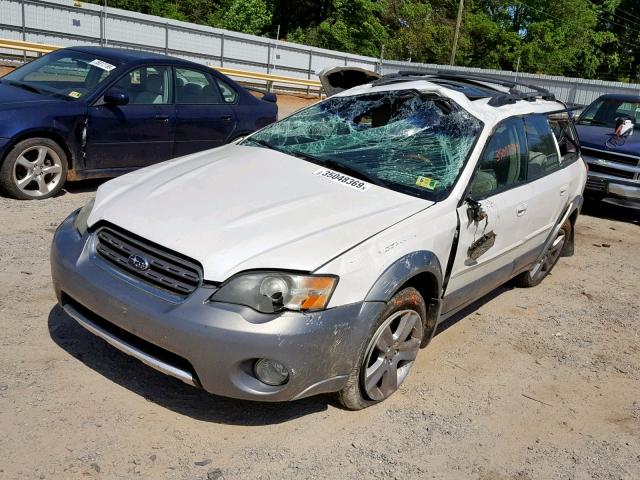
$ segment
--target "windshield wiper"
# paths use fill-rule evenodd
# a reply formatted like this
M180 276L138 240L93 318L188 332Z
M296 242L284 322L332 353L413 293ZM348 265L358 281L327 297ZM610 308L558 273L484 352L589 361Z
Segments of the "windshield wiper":
M330 168L341 172L361 179L378 186L385 188L387 188L387 183L384 181L364 171L351 166L340 163L333 160L321 160L322 163Z
M245 141L256 143L266 148L278 151L280 151L277 149L269 143L264 140L253 138L247 138Z
M31 91L35 93L41 94L42 93L40 90L33 86L25 83L9 80L5 80L8 84Z
M592 119L584 119L586 120L579 121L578 124L581 125L600 125L604 126L608 125L604 122Z

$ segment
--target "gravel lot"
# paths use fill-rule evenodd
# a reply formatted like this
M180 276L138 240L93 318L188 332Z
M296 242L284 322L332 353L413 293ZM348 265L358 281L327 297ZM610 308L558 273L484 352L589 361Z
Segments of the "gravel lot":
M0 344L0 479L151 478L155 479L428 478L499 480L514 479L640 479L640 336L638 288L640 221L632 216L605 217L606 209L588 206L577 227L577 254L561 260L551 276L537 288L526 290L502 288L441 327L430 347L422 351L411 375L397 394L382 404L360 412L342 411L330 397L318 397L287 404L259 404L214 397L164 376L113 349L75 324L55 303L49 278L48 251L54 228L67 214L94 196L96 181L72 185L68 193L44 202L22 202L0 198Z

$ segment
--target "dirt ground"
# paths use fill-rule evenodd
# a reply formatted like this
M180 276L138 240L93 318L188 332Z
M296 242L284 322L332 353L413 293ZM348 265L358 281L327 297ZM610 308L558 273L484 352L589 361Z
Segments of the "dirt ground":
M55 227L68 213L93 197L97 182L73 184L67 193L45 202L23 202L0 198L0 463L0 479L292 479L357 478L519 480L548 479L640 479L640 321L638 293L640 262L640 219L589 205L576 228L577 251L575 257L562 259L552 274L537 289L501 288L442 326L430 346L419 354L412 373L398 393L380 405L356 413L343 410L329 397L322 396L285 404L257 404L212 396L161 374L120 353L81 328L56 305L49 278L49 246Z

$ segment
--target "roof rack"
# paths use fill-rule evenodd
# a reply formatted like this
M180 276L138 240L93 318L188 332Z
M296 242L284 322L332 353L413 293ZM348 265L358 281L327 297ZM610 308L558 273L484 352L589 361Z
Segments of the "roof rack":
M486 95L476 94L466 96L472 100L490 97L488 105L496 107L513 104L519 101L534 101L539 98L545 100L556 101L555 96L549 90L527 83L507 80L486 75L463 72L437 71L436 74L417 71L401 71L397 73L385 75L371 84L376 85L385 85L399 82L421 80L427 79L431 81L439 79L454 81L459 84L465 84L477 87L473 92L484 91ZM493 88L489 84L499 85L509 89L509 93ZM533 91L523 92L516 87L525 87Z

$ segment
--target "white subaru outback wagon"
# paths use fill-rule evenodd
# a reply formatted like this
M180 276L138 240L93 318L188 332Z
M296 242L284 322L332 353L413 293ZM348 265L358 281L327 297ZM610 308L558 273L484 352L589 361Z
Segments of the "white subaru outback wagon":
M380 402L395 392L407 377L421 348L428 344L440 322L512 278L522 286L535 286L548 274L560 256L573 254L573 228L580 210L586 172L567 107L543 89L481 77L400 73L349 89L294 114L234 144L168 161L119 177L100 186L94 201L69 216L56 230L51 255L53 283L60 305L81 325L120 350L165 373L214 394L251 400L282 401L335 391L346 408L359 409Z

